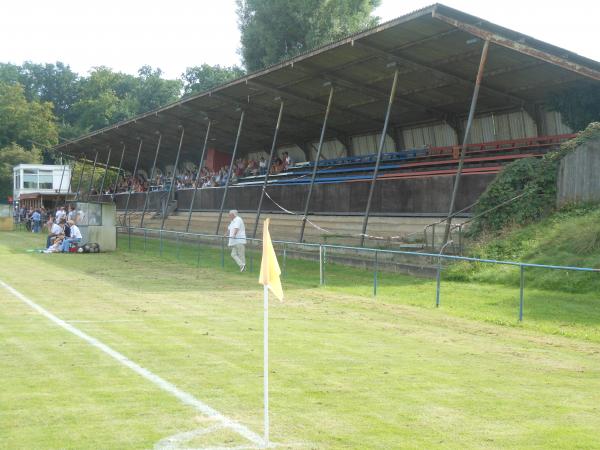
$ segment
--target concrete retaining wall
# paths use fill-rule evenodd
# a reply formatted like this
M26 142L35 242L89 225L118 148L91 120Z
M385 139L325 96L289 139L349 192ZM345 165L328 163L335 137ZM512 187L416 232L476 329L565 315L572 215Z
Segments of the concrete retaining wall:
M374 215L415 214L447 214L454 180L454 176L434 176L391 180L379 180L376 185L371 211ZM314 213L353 214L361 214L365 211L369 188L369 182L347 182L335 184L318 184L314 187L310 211ZM460 210L475 202L494 178L496 174L468 174L463 176L458 194L456 209ZM303 211L309 185L278 185L269 187L268 192L275 202L287 209L296 212ZM258 204L262 186L231 186L228 193L225 209L237 209L241 211L256 211ZM224 188L199 189L194 202L194 210L219 210ZM176 192L179 211L188 211L194 190L190 189ZM133 193L129 201L129 209L133 211L142 211L146 193ZM148 210L155 211L163 194L159 192L151 192ZM268 198L264 198L263 208L264 212L280 212L280 209ZM115 195L118 210L124 210L128 194Z

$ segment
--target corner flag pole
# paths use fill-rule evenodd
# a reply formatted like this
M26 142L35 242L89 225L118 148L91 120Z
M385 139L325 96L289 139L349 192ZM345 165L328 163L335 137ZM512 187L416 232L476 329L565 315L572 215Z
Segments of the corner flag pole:
M269 296L269 289L281 302L283 299L283 292L280 279L281 272L273 246L269 231L270 218L264 221L263 228L263 248L261 266L259 278L259 283L263 285L264 291L264 331L263 335L264 339L264 362L263 366L264 390L264 448L269 448L269 371L268 367L269 363L268 352L268 318Z
M265 449L269 447L269 393L268 364L269 360L268 353L268 311L268 296L269 298L268 290L268 286L264 285L264 368L263 366L264 373L264 445Z

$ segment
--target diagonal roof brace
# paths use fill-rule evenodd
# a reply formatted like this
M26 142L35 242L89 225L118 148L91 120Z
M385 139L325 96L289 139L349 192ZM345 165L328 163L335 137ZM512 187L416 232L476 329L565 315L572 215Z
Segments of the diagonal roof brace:
M390 59L400 63L433 73L440 77L453 80L461 84L466 84L470 86L474 85L476 81L463 78L459 76L428 65L423 64L408 58L391 53L376 46L375 45L357 41L354 45L363 47L370 51L378 54L382 57ZM526 100L489 87L482 85L481 89L493 95L506 98L519 105L527 103Z
M532 47L524 43L506 38L496 33L484 30L474 25L459 21L441 14L434 10L432 13L432 17L462 30L468 33L495 44L541 60L550 64L556 65L585 77L600 81L600 71L578 64L569 60L543 51Z

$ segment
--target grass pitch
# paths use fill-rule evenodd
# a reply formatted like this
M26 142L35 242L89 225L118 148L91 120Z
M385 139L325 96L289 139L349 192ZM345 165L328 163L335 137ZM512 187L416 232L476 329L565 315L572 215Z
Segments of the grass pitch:
M386 274L376 300L370 293L370 276L348 268L328 267L328 287L318 287L314 262L290 262L283 303L271 302L271 439L282 448L600 448L600 349L597 314L591 297L569 295L575 304L567 312L555 310L563 294L531 291L529 299L537 298L523 326L517 326L513 309L516 289L501 286L446 283L443 309L432 309L434 282ZM214 408L258 433L262 428L262 290L255 274L239 274L227 258L225 269L220 269L215 251L205 250L199 269L185 259L186 246L177 259L172 251L159 256L139 251L94 255L50 255L25 253L25 249L39 246L40 237L24 233L0 233L0 279L48 310ZM93 347L47 320L4 289L0 289L0 448L150 448L171 435L214 426L211 421ZM230 431L219 429L178 444L182 449L248 446L248 442ZM587 310L587 320L575 320Z

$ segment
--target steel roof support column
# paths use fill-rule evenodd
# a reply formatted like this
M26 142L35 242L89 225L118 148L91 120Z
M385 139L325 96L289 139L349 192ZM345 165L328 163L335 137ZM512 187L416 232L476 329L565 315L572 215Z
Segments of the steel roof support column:
M117 176L115 182L113 190L113 195L112 193L113 198L116 193L121 172L126 146L124 143L121 156L117 172Z
M332 100L335 86L331 85L326 109L321 132L317 153L314 164L308 194L306 200L304 212L302 220L299 242L303 242L304 238L304 234L309 207L319 162L322 150L329 114L331 110ZM270 170L269 166L266 170Z
M108 153L106 162L105 167L105 171L102 178L101 186L99 191L99 195L102 196L103 194L103 190L107 174L112 150L110 146L108 148Z
M363 221L360 244L363 247L366 235L370 211L377 178L386 137L387 130L389 123L389 119L395 96L397 88L399 71L396 68L394 75L392 86L390 93L385 119L379 144L376 162L370 186L365 213Z
M243 124L245 113L244 109L241 112L239 124L235 142L232 156L227 179L224 192L222 198L218 220L215 234L219 234L220 225L221 225L223 211L225 204L227 196L228 190L230 184L233 166L235 162L239 141L240 136Z
M90 201L89 200L89 196L90 198L91 191L93 184L94 179L95 171L98 155L98 150L95 155L92 172L88 188L88 191L86 200Z
M462 170L466 153L467 144L475 112L484 69L486 64L490 41L489 40L485 40L482 52L474 89L471 103L466 127L464 131L464 135L459 162L453 188L443 241L444 244L448 242L450 234L452 218L454 211L456 198L460 182Z
M265 175L258 207L254 227L253 234L253 238L256 238L257 231L263 203L264 197L268 183L268 180L273 159L276 148L277 137L280 127L284 106L284 102L285 101L281 100L280 107L277 120L273 138L272 145Z
M80 189L82 181L84 171L86 162L85 155L83 152L81 157L82 165L80 175L78 180L76 196L75 201L79 200L80 193Z
M69 165L70 171L70 176L68 190L67 194L73 192L73 182L74 172L75 166L78 160L72 157ZM71 168L71 164L72 162L73 166ZM66 202L66 197L65 200Z
M134 170L132 174L132 185L128 190L128 194L126 202L125 212L123 218L123 223L126 227L127 223L127 218L129 207L130 200L131 196L131 192L133 187L133 178L134 180L137 172L137 171L139 160L140 155L143 144L143 140L139 137L139 145L135 163L134 166Z
M140 228L143 228L145 215L149 201L150 187L155 175L156 166L162 139L162 134L159 132L157 132L158 138L155 155L150 175L149 183L144 202L141 219L140 224Z
M180 138L172 175L167 198L162 213L162 217L161 226L160 230L163 230L169 205L173 191L173 187L175 183L176 174L180 156L185 130L183 126L179 124L179 127L181 130Z
M198 188L198 185L202 168L204 161L206 151L212 124L212 120L209 120L208 122L206 134L200 159L198 166L198 170L195 181L194 187L194 191L192 197L188 214L188 218L186 226L186 232L189 232L190 223L191 223L192 212Z
M62 183L63 183L66 166L64 163L64 154L62 153L60 153L60 159L61 163L63 166L63 170L62 170L60 182L58 192L58 194L59 196L62 190Z

